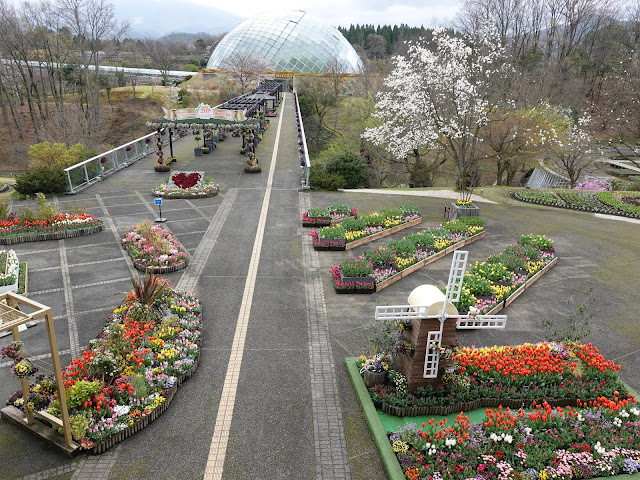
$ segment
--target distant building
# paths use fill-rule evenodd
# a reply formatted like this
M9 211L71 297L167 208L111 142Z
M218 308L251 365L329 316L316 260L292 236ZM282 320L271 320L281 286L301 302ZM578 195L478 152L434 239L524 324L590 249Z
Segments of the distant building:
M361 60L354 49L336 28L322 23L304 11L289 11L282 13L266 13L246 19L229 32L216 46L207 64L207 69L220 69L228 58L239 55L246 55L263 59L273 65L275 70L281 72L332 73L358 73L362 66Z

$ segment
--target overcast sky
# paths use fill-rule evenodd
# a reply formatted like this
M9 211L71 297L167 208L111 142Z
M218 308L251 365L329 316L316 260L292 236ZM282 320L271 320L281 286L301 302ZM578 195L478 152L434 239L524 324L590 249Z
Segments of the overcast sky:
M218 2L211 0L180 0L176 2L166 2L166 0L111 0L116 9L116 14L120 19L130 21L133 30L148 33L157 32L158 37L165 33L177 31L219 33L228 31L244 19L264 11L265 7L272 11L292 9L305 11L331 25L347 27L351 24L395 25L403 23L413 26L433 27L439 25L448 25L457 12L458 0L314 0L276 0L269 2L262 0L249 0Z

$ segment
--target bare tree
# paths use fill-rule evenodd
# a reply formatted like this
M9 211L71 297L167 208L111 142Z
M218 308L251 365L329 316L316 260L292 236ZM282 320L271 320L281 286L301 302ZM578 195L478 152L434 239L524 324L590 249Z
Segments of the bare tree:
M268 72L273 70L273 65L262 57L245 54L240 54L227 57L221 64L221 69L226 70L229 76L240 84L241 95L246 93L247 88L252 82L257 82L268 75Z
M97 80L100 73L100 66L102 62L102 50L108 40L119 39L126 33L129 27L126 23L118 24L115 17L114 6L105 0L58 0L56 8L63 21L65 26L69 28L75 40L76 62L81 70L84 84L84 88L80 96L80 105L84 112L88 123L89 132L94 132L98 130L100 125L100 104L99 100L100 90Z
M143 40L142 44L145 52L152 61L155 67L160 70L164 85L168 84L168 71L176 67L176 63L180 56L180 46L175 42L164 39L155 40L147 38Z

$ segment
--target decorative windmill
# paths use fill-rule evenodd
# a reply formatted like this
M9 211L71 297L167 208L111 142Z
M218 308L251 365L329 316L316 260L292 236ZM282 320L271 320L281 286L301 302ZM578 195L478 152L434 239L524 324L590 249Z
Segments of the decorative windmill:
M413 355L402 355L398 357L400 370L407 378L409 391L421 386L438 383L440 348L431 348L436 346L440 347L444 341L448 344L454 344L456 329L505 329L507 317L503 315L479 315L472 306L468 314L460 316L453 302L459 301L469 252L456 250L454 254L445 294L433 285L423 285L415 289L408 298L409 305L385 306L376 306L375 320L412 320L412 329L403 333L416 346ZM420 360L424 354L424 362L421 366ZM446 320L456 318L455 322Z

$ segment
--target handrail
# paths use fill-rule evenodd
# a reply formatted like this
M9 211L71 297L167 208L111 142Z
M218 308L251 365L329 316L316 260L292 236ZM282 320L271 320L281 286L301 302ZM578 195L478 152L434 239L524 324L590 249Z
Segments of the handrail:
M299 128L298 137L302 143L302 151L300 154L300 163L301 173L303 178L301 182L303 191L310 188L310 162L302 117L300 110L297 91L294 86L293 95L294 93L296 117L299 122Z
M152 132L148 134L88 159L65 169L64 170L67 178L68 194L75 194L80 187L85 187L100 181L107 176L127 167L131 164L157 150L154 139L156 132ZM163 140L163 145L169 142ZM176 140L175 134L173 140Z

